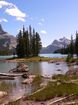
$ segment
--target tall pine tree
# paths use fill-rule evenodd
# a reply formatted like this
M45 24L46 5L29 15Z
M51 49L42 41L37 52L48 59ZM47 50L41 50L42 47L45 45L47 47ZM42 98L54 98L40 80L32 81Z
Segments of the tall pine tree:
M31 57L32 55L32 28L30 24L29 27L29 45L30 51L29 49L30 53L29 51Z
M19 33L17 36L17 45L16 49L17 55L20 59L21 58L25 56L24 53L24 46L22 34L21 29Z
M71 41L69 47L70 58L71 57L73 57L74 51L74 44L72 34L71 37Z
M31 56L28 54L30 54L30 50L29 41L28 30L23 33L23 37L24 49L25 56L27 57Z
M36 43L35 47L36 51L35 49L36 52L36 56L38 56L38 54L39 54L42 47L42 45L39 33L37 31L36 33L36 39L35 37L36 42L34 43Z
M78 34L76 30L76 35L75 46L75 52L78 59Z

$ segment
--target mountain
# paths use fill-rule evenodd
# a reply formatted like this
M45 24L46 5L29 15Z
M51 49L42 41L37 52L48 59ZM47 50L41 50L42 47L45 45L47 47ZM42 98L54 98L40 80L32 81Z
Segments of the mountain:
M53 44L48 45L48 46L41 49L40 53L53 53L55 51L64 47L68 47L66 46L70 44L70 40L65 37L62 37L64 38L60 38L59 40L55 40L51 43Z
M8 47L10 49L12 49L16 47L16 38L14 36L3 30L1 23L0 26L0 50L4 50Z

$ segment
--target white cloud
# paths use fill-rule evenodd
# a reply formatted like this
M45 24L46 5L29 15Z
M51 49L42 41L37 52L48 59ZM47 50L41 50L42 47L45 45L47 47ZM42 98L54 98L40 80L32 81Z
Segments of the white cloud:
M40 26L44 24L45 19L43 18L41 18L40 21L39 23L38 21L38 25L40 25Z
M7 8L5 11L6 13L12 16L23 18L26 17L25 13L21 12L17 7L12 7L14 8Z
M25 21L26 14L23 12L15 5L6 1L1 0L0 3L0 8L4 7L5 6L6 7L5 12L6 13L9 15L16 17L17 20Z
M7 19L3 19L4 22L8 22L8 20Z
M46 34L48 33L44 30L41 30L40 33L42 34Z
M25 22L25 19L21 17L17 17L17 20L24 22Z
M38 25L42 25L41 21L40 23L39 21Z
M2 8L2 6L0 4L0 8Z
M2 19L0 19L0 22L8 22L8 20L4 18Z
M11 4L3 0L1 0L0 3L0 7L7 6Z

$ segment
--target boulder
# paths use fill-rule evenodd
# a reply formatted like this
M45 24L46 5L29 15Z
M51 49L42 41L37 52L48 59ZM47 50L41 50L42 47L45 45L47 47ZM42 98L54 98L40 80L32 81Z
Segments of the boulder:
M32 83L34 79L36 76L34 75L28 75L30 76L21 83L25 84L29 84Z
M19 73L28 72L29 70L29 68L26 64L22 63L18 63L17 67L9 71L10 72L15 72Z
M7 92L3 91L0 91L0 98L4 98L2 97L7 96Z
M28 72L29 70L29 68L26 64L22 63L18 63L16 70L17 68L17 72Z
M29 78L27 79L26 79L21 83L25 84L29 84L33 82L33 79Z
M29 76L25 73L21 76L24 78L29 78Z

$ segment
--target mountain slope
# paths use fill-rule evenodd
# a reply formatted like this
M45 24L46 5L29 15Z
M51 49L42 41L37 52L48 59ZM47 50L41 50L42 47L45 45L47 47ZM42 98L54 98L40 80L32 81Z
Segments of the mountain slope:
M46 47L41 49L40 53L53 53L55 51L64 47L68 47L66 46L70 44L70 40L64 37L62 38L58 39L60 40L55 40L51 43L53 44L51 44Z
M8 47L10 49L12 49L16 47L16 38L12 35L11 35L7 32L4 31L0 23L0 50L4 50Z

